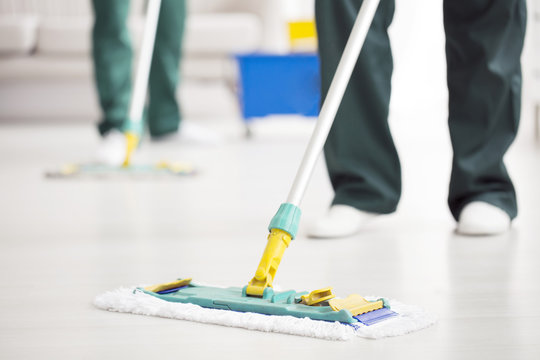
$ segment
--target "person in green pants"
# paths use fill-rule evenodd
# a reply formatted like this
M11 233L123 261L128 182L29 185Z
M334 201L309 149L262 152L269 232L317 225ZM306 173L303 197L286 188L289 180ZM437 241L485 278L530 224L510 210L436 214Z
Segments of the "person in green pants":
M446 36L447 78L449 94L449 128L454 152L448 202L452 214L458 223L456 232L469 235L497 234L506 231L517 214L516 194L511 180L503 162L503 156L515 138L520 116L521 86L522 81L520 60L526 27L526 0L444 0L444 25ZM309 230L310 235L316 237L337 237L355 234L372 216L394 212L400 199L401 185L400 164L387 122L389 107L393 64L388 32L394 13L394 0L381 0L374 19L324 149L329 175L336 194L329 212ZM355 19L362 0L316 0L316 17L321 65L322 97L326 94Z
M124 161L126 148L125 139L122 132L128 116L132 84L132 67L133 51L131 45L130 36L126 23L130 6L130 0L92 0L95 18L92 36L94 69L96 85L103 117L97 128L103 137L103 142L98 152L98 160L114 165L119 165ZM179 80L179 67L186 14L185 0L162 0L149 78L148 96L149 100L146 114L150 136L157 137L178 132L181 115L176 96L176 90Z

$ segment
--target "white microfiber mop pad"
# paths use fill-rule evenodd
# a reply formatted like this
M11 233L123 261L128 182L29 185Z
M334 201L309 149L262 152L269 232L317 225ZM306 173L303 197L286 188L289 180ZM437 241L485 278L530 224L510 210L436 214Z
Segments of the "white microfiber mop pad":
M290 316L271 316L254 313L244 313L224 310L203 308L198 305L168 302L142 292L133 288L120 288L95 297L94 305L103 310L184 320L270 332L274 332L332 340L348 340L357 336L365 338L376 339L385 337L402 335L428 327L435 322L435 318L418 307L407 305L391 300L390 305L393 311L398 312L398 316L374 325L366 326L361 324L349 325L336 322L331 322L312 320L308 318L297 318Z

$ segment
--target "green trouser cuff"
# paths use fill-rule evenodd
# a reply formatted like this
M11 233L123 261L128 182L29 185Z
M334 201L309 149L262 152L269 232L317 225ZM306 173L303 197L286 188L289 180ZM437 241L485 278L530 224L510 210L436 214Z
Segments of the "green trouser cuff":
M98 130L100 134L100 135L104 136L112 130L114 129L119 131L122 132L123 128L122 121L114 121L102 120L98 125Z
M148 123L149 132L152 137L158 137L163 136L174 133L180 131L179 126L181 121L179 116L181 115L177 114L172 116L164 118L163 117L155 120L150 119Z
M514 191L510 193L504 192L490 192L479 194L470 198L464 199L460 201L449 201L449 205L452 215L457 222L463 208L472 202L484 202L497 207L506 212L511 219L513 219L517 216L518 210L516 198Z
M396 211L397 205L399 200L399 196L395 201L391 200L373 200L369 198L369 196L364 197L356 195L340 192L336 194L331 205L345 205L353 207L359 210L371 213L378 214L390 214Z

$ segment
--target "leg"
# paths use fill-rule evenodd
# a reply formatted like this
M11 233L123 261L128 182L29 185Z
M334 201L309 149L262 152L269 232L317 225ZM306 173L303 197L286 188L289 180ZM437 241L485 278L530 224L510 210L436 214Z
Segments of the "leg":
M449 206L454 217L458 219L463 207L474 200L491 204L505 211L512 218L517 215L516 195L510 178L503 162L503 156L515 138L520 116L521 88L521 72L520 57L523 45L526 21L526 9L525 0L466 0L462 1L444 0L444 23L447 39L446 48L448 68L449 108L449 127L454 154L449 196Z
M382 0L378 9L329 136L324 151L330 178L336 194L333 203L348 205L364 211L379 213L389 213L394 211L400 198L401 185L399 160L387 123L393 65L389 40L387 30L392 20L394 9L394 0ZM362 0L316 0L316 15L321 63L321 81L322 97L325 97L360 6Z
M92 0L95 17L95 22L93 30L93 54L95 78L100 104L104 117L97 127L102 135L113 129L121 130L127 116L130 99L131 87L131 67L132 53L129 34L126 24L129 8L129 0Z
M149 94L150 100L148 112L150 135L157 136L177 131L180 120L180 112L176 97L176 90L179 78L179 66L186 11L185 0L162 0L161 8L149 81Z

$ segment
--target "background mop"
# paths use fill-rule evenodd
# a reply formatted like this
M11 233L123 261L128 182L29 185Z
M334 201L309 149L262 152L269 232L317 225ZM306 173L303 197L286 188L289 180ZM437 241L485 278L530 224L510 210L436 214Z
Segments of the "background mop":
M47 177L59 178L88 176L101 178L122 175L141 177L168 175L188 175L194 172L193 167L188 163L163 161L150 165L135 165L131 163L133 153L139 145L144 129L143 115L147 92L148 82L154 46L161 5L161 0L149 0L148 5L141 48L129 110L128 120L124 127L127 147L125 160L121 167L96 163L74 164L68 164L63 166L58 170L45 172Z
M285 250L296 235L300 218L299 206L337 111L380 0L366 0L362 5L320 113L319 119L305 153L287 200L270 222L268 242L254 277L244 288L224 288L194 284L188 278L158 285L120 290L110 292L96 298L95 305L107 310L181 319L261 330L333 339L346 339L357 335L374 338L403 334L429 326L434 322L432 317L419 309L381 298L365 298L355 294L342 299L336 298L330 287L308 292L285 291L281 292L273 291L273 281Z

